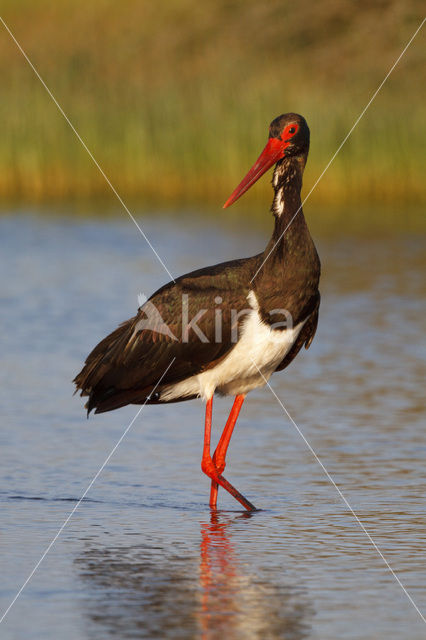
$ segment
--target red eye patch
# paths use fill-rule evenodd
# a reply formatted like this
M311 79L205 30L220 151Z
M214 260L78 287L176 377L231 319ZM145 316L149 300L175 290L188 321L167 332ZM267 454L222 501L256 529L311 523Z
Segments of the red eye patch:
M294 136L297 132L299 128L299 125L295 124L291 124L286 126L281 136L282 141L286 141L290 138Z

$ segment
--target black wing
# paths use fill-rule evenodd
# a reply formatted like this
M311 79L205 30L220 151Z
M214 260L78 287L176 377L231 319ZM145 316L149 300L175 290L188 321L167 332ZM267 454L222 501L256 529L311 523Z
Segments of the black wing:
M114 409L129 404L158 403L162 388L166 385L176 383L212 367L234 347L236 326L243 321L244 315L236 321L230 310L238 312L249 307L247 300L250 278L257 267L259 255L249 259L235 260L192 272L161 288L140 308L137 315L119 326L116 330L99 343L89 355L83 368L74 381L81 395L89 395L88 410L95 408L97 413ZM218 335L216 328L218 313L222 314L221 321L222 335ZM160 386L156 386L163 375ZM188 325L195 318L195 323Z

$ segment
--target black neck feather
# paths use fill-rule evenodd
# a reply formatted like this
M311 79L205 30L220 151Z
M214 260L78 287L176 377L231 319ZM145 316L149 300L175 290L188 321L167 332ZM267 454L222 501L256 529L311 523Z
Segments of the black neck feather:
M295 322L303 316L304 310L317 295L320 270L320 262L306 223L301 206L301 192L303 172L307 155L285 158L276 165L273 178L274 196L272 208L275 218L274 232L261 258L262 262L254 281L254 285L261 309L278 308L288 308Z
M275 218L275 222L274 229L271 240L268 246L270 250L274 244L279 243L276 248L281 256L289 242L293 243L294 237L300 235L306 227L302 208L301 193L303 173L306 161L306 156L298 156L296 157L286 157L277 164L274 171L272 183L274 188L274 197L271 209Z

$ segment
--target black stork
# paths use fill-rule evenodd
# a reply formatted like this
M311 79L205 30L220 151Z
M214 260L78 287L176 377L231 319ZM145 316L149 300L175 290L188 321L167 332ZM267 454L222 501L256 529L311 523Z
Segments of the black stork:
M250 390L264 385L273 373L287 367L303 346L310 347L318 323L320 261L301 208L302 177L309 150L310 133L305 118L292 112L274 118L269 128L269 140L258 159L224 205L228 207L245 192L275 163L272 181L274 192L272 210L275 220L272 236L264 251L252 257L233 260L191 272L160 288L138 311L137 315L122 324L95 347L74 381L81 395L89 397L86 408L100 414L130 404L159 404L201 398L206 401L204 442L201 469L211 480L210 507L216 509L219 484L251 512L255 507L223 477L226 453L244 398ZM214 393L235 396L234 403L213 457L210 448L213 397Z

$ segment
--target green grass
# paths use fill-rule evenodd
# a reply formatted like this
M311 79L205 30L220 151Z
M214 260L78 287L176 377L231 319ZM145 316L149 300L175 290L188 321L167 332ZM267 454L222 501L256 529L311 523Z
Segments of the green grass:
M298 111L306 117L311 129L311 151L304 184L307 193L420 21L421 11L419 2L370 4L360 12L349 2L339 9L329 0L314 8L307 0L292 9L290 3L216 2L207 8L192 0L171 0L162 4L145 1L118 3L102 0L91 3L59 1L54 5L44 1L4 2L3 16L122 197L162 205L205 201L221 205L263 148L270 119L285 111ZM323 207L352 203L408 204L425 202L426 191L423 166L425 153L424 112L425 87L419 82L421 62L421 33L311 196L312 203ZM0 25L0 71L2 79L0 155L0 194L1 198L38 201L105 196L109 188L4 29ZM270 186L265 179L245 198L248 208L270 196Z

